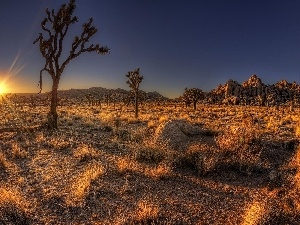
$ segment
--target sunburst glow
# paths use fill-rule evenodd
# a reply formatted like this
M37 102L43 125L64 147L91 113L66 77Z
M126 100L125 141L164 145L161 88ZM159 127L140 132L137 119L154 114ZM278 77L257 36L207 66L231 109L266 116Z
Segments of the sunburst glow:
M5 84L4 83L0 83L0 95L1 95L7 92L7 89Z

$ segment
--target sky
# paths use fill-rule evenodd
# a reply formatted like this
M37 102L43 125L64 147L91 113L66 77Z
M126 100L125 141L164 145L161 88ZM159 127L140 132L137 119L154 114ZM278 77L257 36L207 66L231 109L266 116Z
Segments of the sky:
M184 87L192 88L196 87L206 91L213 89L231 79L235 80L241 83L249 78L253 74L257 74L265 84L272 84L284 79L290 82L300 82L300 0L292 0L185 0L77 0L74 15L78 16L79 22L71 26L68 34L68 38L63 45L66 56L70 48L70 40L82 31L82 25L92 16L98 32L90 39L90 43L97 43L108 46L111 50L110 54L105 56L94 53L83 54L70 62L64 71L60 80L59 89L64 90L75 88L104 87L109 88L123 88L129 90L125 74L130 71L140 67L140 74L144 76L140 89L147 91L157 91L163 95L171 98L180 96L184 91ZM46 15L45 8L57 10L63 3L68 3L68 0L0 0L0 84L5 83L7 91L19 93L36 93L40 90L37 86L39 79L39 73L45 64L45 60L40 53L38 44L32 44L42 30L40 24ZM52 83L51 76L44 72L43 91L50 91Z

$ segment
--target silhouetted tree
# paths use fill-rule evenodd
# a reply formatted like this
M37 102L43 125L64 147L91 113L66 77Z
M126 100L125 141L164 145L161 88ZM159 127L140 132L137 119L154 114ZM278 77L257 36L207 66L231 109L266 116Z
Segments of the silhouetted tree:
M204 94L202 90L198 88L193 88L189 89L185 88L185 91L183 95L183 99L187 102L191 102L193 103L193 107L195 111L196 109L196 105L198 101L204 98Z
M83 30L80 36L75 36L71 45L68 57L64 60L61 59L63 50L64 40L67 34L70 25L74 24L79 21L76 16L72 16L76 7L75 0L70 0L69 4L63 4L57 12L46 9L46 18L41 22L41 26L44 33L40 33L38 38L34 42L34 44L39 43L40 52L45 59L45 63L44 67L40 72L40 77L39 84L41 93L42 87L42 75L44 71L49 73L53 81L52 88L50 111L48 114L48 129L52 130L57 128L57 123L58 115L56 110L58 103L57 91L61 76L67 64L76 57L85 52L96 52L103 55L109 53L109 49L105 46L96 45L92 44L87 47L86 45L91 37L98 31L92 24L93 20L91 17L88 23L84 23L82 26Z
M140 68L138 68L133 71L129 71L126 75L129 79L126 83L127 83L134 93L135 103L135 117L138 118L138 100L139 86L143 79L143 76L140 75Z

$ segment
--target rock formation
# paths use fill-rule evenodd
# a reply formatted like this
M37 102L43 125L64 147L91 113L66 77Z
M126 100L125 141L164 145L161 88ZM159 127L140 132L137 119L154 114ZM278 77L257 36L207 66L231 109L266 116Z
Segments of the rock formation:
M280 105L295 104L300 105L300 86L295 82L289 83L285 80L280 81L275 84L269 85L262 83L261 79L256 75L252 75L248 80L240 84L236 81L230 80L223 85L219 85L217 88L209 92L206 96L206 100L208 103L221 104L230 104L235 105L239 104L244 105L271 106Z

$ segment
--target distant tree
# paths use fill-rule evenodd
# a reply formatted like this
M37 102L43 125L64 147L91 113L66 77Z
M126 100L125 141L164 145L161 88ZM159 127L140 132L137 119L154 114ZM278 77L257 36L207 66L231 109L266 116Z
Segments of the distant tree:
M134 91L132 89L128 94L124 95L123 94L122 100L124 104L124 105L129 106L130 104L135 105L135 96L136 96ZM141 90L139 90L137 94L138 102L141 106L144 101L145 103L147 99L147 95L146 92L145 92Z
M89 40L98 31L92 24L93 20L91 17L88 23L84 23L82 26L83 30L80 36L75 36L71 45L71 48L65 60L62 60L63 45L66 45L63 42L69 29L70 25L74 24L79 21L76 16L72 16L76 7L75 0L70 0L69 4L63 4L57 12L46 9L46 18L41 22L41 26L44 33L40 33L38 38L34 42L34 44L39 43L40 52L45 59L45 63L44 67L40 72L40 77L39 84L41 93L42 87L42 75L45 70L51 77L53 82L52 86L50 110L48 114L48 130L58 129L57 124L58 115L56 110L58 103L57 91L61 76L66 66L69 62L83 53L88 52L96 52L103 55L109 53L109 49L105 46L96 45L92 44L87 47Z
M183 95L179 97L180 101L182 101L184 104L186 109L189 105L190 107L191 101L190 99L189 96L184 93Z
M196 109L196 105L198 101L204 98L204 94L202 90L198 88L193 88L189 89L185 88L185 93L184 91L183 97L184 101L188 102L189 103L193 103L193 107L195 111Z
M138 102L139 86L143 79L143 76L140 75L140 68L138 68L133 71L129 71L126 75L126 77L128 77L127 83L134 93L135 105L135 117L138 118Z

